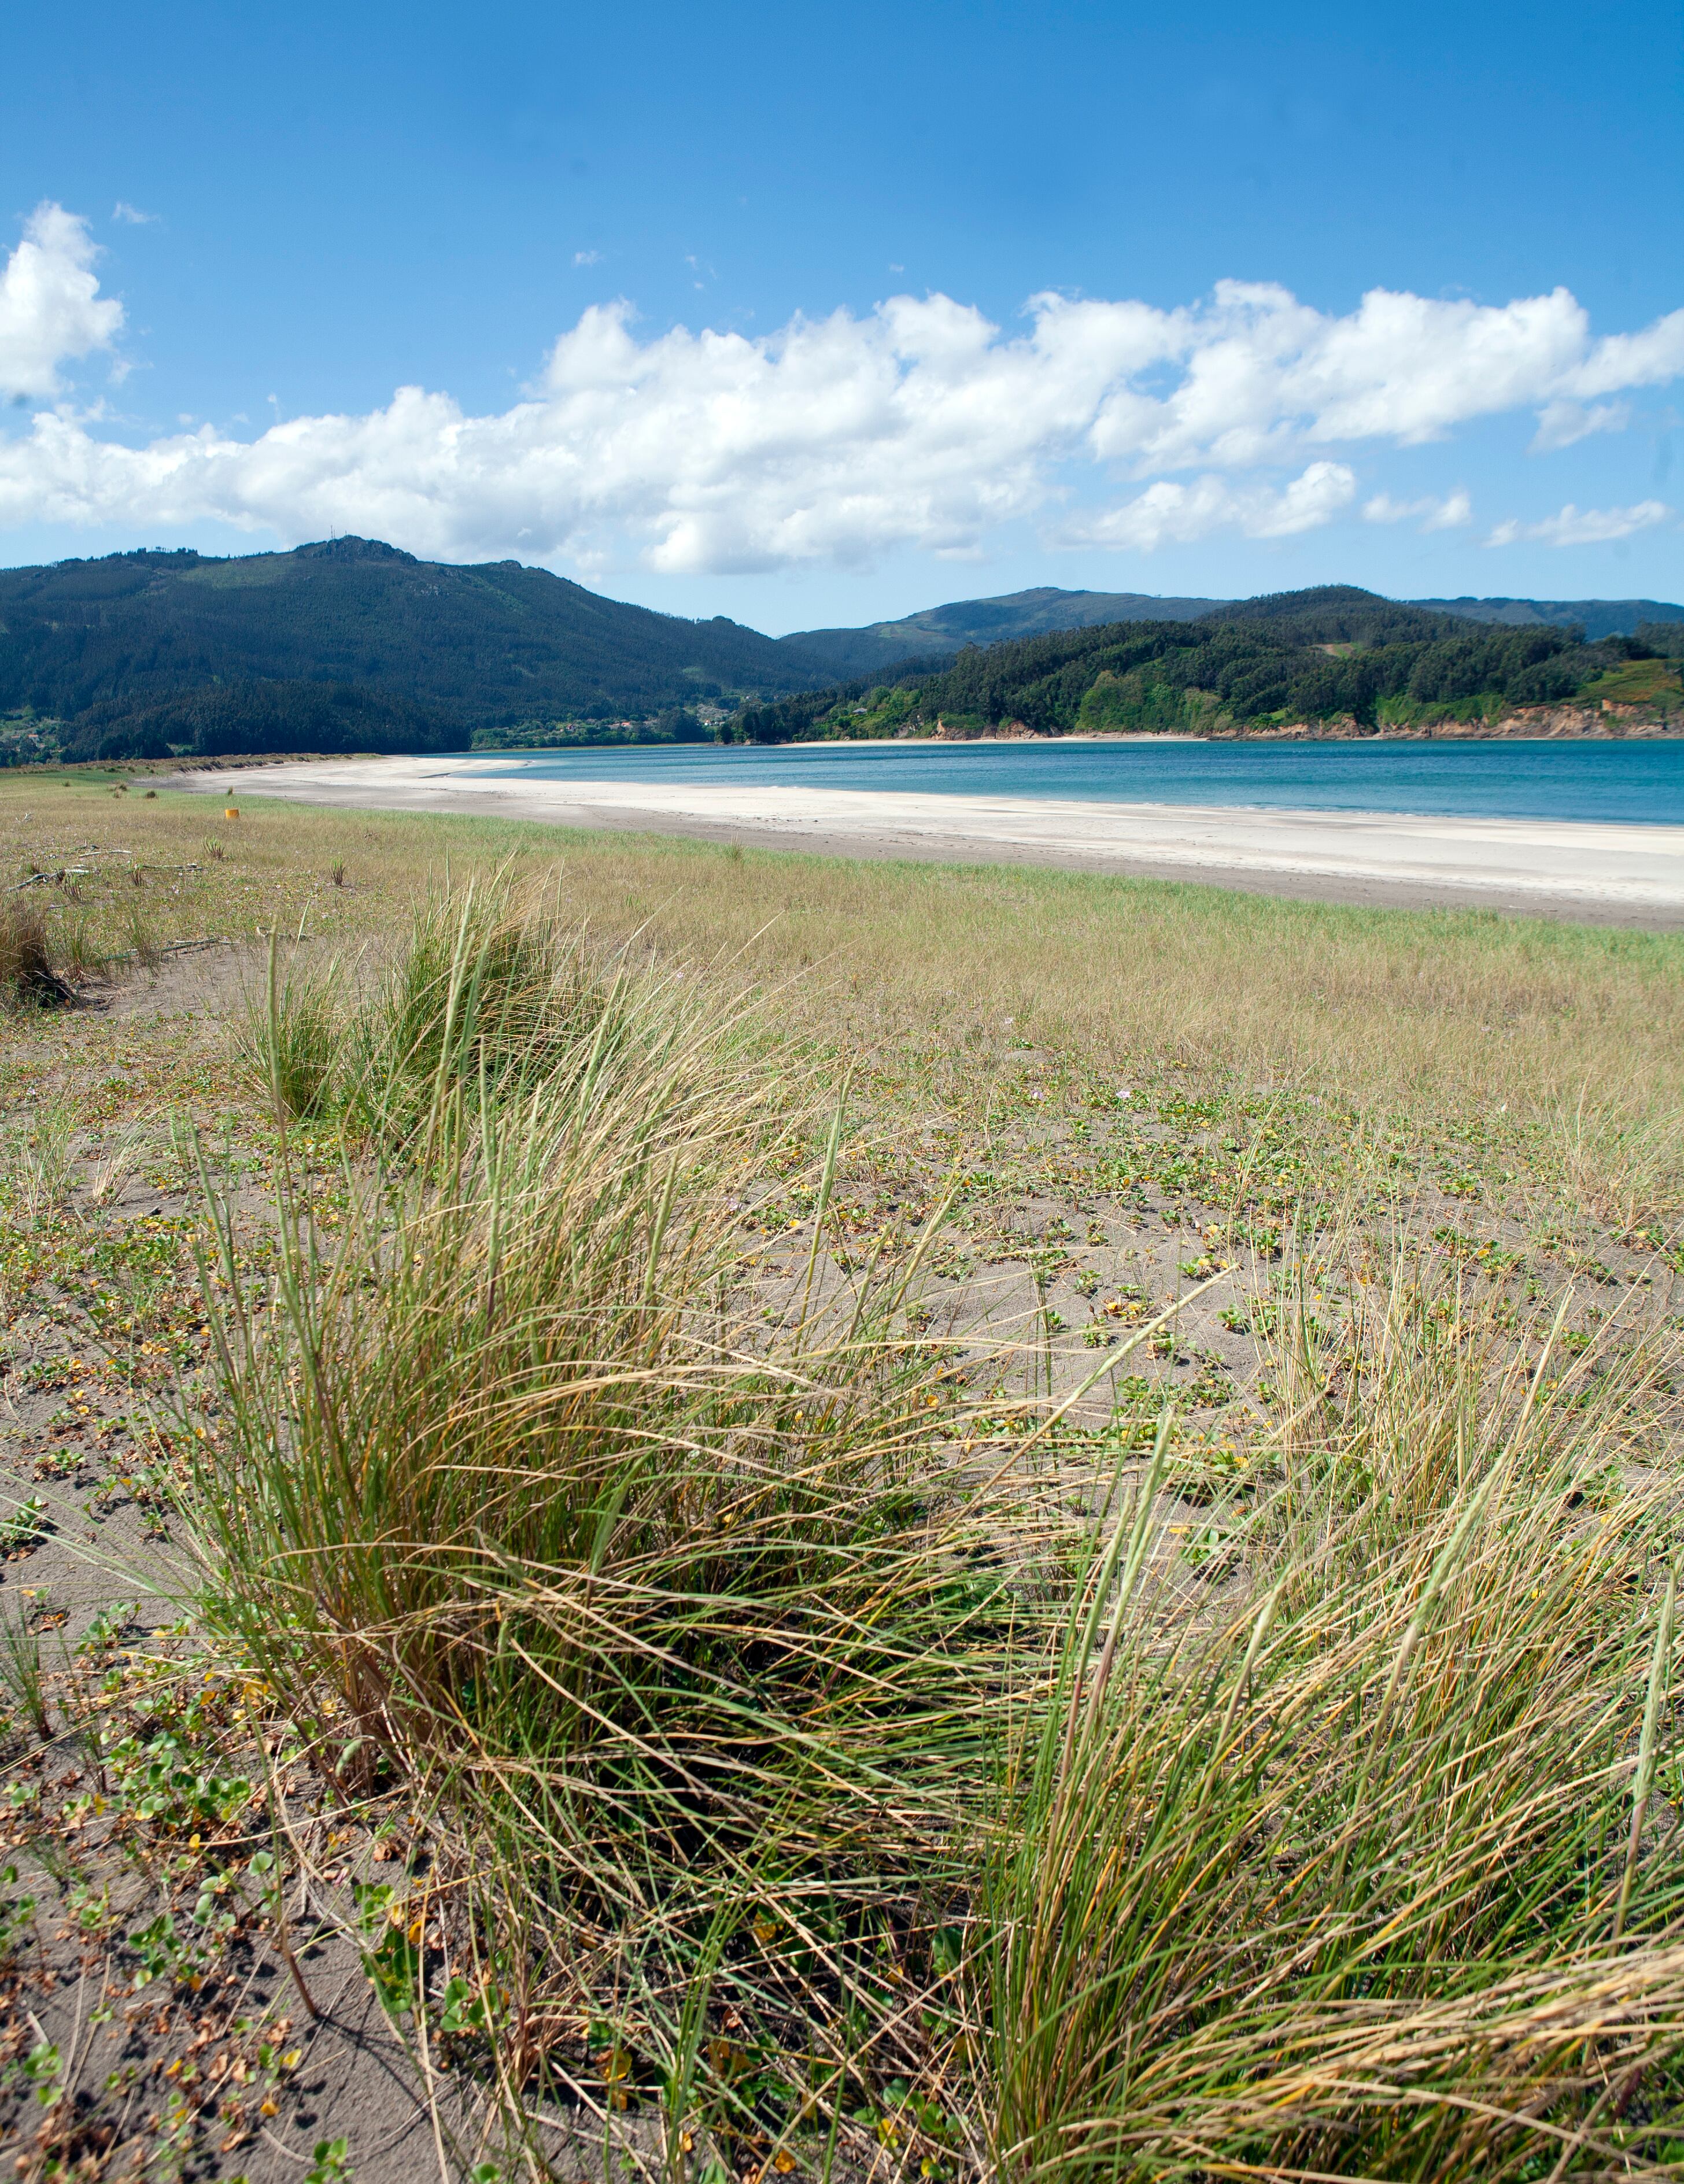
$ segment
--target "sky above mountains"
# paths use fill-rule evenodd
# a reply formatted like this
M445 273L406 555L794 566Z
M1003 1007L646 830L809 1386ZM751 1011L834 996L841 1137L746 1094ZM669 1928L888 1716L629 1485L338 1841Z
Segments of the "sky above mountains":
M0 559L12 562L173 543L233 552L351 530L438 558L537 560L622 598L771 628L855 623L1031 584L1230 596L1340 579L1401 594L1684 595L1684 482L1671 470L1684 361L1684 42L1676 9L1637 1L1614 15L1507 6L1155 9L1121 5L590 8L296 6L270 21L220 6L140 11L95 4L10 18L0 48L10 88L0 175Z

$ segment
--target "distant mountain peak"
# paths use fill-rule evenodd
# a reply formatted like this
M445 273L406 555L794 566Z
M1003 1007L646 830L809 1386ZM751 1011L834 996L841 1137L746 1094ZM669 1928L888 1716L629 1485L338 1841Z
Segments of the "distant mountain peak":
M343 562L394 562L419 566L418 557L384 542L348 534L325 540L302 544L293 550L296 558Z

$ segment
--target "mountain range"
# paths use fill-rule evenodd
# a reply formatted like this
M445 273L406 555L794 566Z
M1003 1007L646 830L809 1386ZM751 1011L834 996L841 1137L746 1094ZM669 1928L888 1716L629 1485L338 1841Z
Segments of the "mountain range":
M1581 624L1477 619L1388 599L1353 587L1321 587L1217 605L1195 617L1128 619L1048 631L948 655L923 672L856 679L741 709L732 732L756 743L891 737L1170 733L1203 736L1301 732L1310 723L1330 733L1486 732L1519 717L1536 733L1540 710L1569 703L1597 713L1605 705L1670 724L1684 714L1678 655L1684 652L1684 616L1588 641Z
M20 723L54 723L50 747L69 756L121 757L286 749L430 750L536 740L659 739L702 735L724 713L861 678L878 681L931 671L970 649L1122 623L1168 625L1268 611L1268 603L1042 588L951 604L861 628L812 629L773 638L722 616L694 621L606 598L546 571L510 560L467 566L425 561L384 543L347 536L279 552L226 558L153 549L0 571L0 745ZM1403 603L1436 616L1517 627L1581 625L1591 640L1684 619L1684 607L1653 600L1563 601L1469 598ZM8 746L19 756L48 748L33 727Z
M1062 631L1123 622L1187 621L1247 604L1241 600L1068 590L1044 587L997 597L956 602L863 627L816 629L793 632L778 641L805 660L817 657L839 681L875 675L911 660L923 664L973 645L984 646ZM1641 623L1684 621L1684 606L1646 599L1558 601L1464 596L1401 602L1427 612L1510 626L1583 626L1588 640L1633 632Z

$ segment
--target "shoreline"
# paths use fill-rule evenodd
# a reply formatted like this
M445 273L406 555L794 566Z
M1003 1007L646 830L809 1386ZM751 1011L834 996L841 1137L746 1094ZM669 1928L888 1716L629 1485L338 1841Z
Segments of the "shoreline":
M1164 879L1362 905L1463 908L1660 929L1684 929L1684 827L1208 805L1095 802L804 788L510 777L505 753L466 757L329 760L176 775L172 785L204 795L233 791L350 808L456 812L604 831L679 834L716 842L847 857L1041 866L1079 872Z
M1662 722L1614 722L1546 727L1533 717L1513 716L1510 723L1437 723L1426 727L1391 726L1375 730L1342 728L1330 722L1301 722L1279 727L1235 729L1204 734L1178 732L1088 732L1051 734L1029 730L1017 733L896 735L891 738L792 738L783 748L848 748L870 743L945 749L999 745L1201 744L1335 743L1339 744L1503 743L1624 742L1684 741L1684 727Z

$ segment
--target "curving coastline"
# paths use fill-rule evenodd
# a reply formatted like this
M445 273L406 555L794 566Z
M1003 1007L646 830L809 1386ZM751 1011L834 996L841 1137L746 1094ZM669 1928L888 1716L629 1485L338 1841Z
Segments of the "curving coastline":
M1192 805L1112 803L756 784L520 777L498 757L358 759L264 766L261 794L309 803L412 811L455 811L585 827L667 832L730 843L858 856L1037 863L1082 871L1152 876L1356 903L1461 906L1660 928L1684 927L1684 827ZM255 792L251 770L226 769L178 776L178 786L210 794Z

